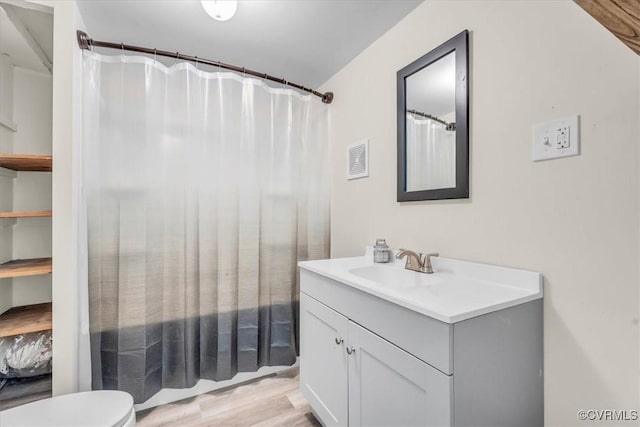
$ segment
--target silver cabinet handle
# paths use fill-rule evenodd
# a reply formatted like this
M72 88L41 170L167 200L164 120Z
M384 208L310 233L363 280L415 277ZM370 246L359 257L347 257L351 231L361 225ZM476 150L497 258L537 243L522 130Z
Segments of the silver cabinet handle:
M344 341L343 339L339 337L335 337L335 343L338 345L342 344Z
M351 346L346 348L346 352L350 355L354 353L355 353L356 349L355 348Z

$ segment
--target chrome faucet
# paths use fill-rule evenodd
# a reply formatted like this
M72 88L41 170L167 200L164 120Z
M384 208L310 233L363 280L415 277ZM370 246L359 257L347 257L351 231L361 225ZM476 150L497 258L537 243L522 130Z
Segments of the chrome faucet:
M405 268L410 270L419 272L427 274L433 274L433 269L431 261L431 257L435 257L439 256L439 253L430 253L426 255L416 253L416 252L408 250L400 249L396 256L397 260L406 257Z

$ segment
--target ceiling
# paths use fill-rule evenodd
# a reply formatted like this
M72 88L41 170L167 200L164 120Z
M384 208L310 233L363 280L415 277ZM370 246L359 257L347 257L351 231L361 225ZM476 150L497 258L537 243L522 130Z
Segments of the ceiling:
M12 2L2 1L0 9L0 53L9 55L12 65L36 71L50 73L43 61L50 63L53 56L53 16L49 7ZM21 7L16 5L23 5L28 7Z
M103 1L99 0L80 0L78 4L90 37L97 40L117 42L172 51L220 61L266 73L306 86L318 87L416 7L423 0L256 0L240 1L236 14L231 20L222 22L214 20L205 13L199 1L136 0Z

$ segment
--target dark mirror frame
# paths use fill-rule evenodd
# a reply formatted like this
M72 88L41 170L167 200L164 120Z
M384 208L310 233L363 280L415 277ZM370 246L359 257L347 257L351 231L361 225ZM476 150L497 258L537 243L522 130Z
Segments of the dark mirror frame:
M397 202L448 199L469 198L469 108L468 31L465 30L397 72ZM456 72L455 98L456 136L456 187L452 188L412 191L406 191L406 79L410 76L445 56L455 50Z

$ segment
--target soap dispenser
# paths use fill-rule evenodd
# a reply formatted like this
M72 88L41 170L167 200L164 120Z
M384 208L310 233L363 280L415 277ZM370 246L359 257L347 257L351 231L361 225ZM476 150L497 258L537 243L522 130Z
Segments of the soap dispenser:
M373 249L373 261L376 263L386 263L390 262L391 258L391 251L384 238L378 238Z

